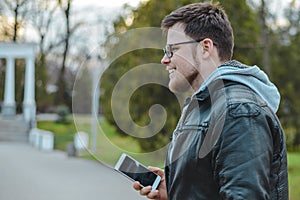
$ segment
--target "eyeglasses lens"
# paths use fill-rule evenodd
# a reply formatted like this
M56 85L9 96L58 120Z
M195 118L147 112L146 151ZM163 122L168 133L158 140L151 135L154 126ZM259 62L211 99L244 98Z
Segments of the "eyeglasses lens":
M169 45L165 45L167 46L163 49L165 54L168 58L171 58L173 56L172 47Z

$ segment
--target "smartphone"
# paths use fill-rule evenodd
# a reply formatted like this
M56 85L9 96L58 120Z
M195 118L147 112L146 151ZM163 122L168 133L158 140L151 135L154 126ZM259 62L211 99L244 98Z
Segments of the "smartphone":
M116 170L128 178L133 181L139 181L142 187L148 186L152 186L152 190L155 190L159 184L161 179L161 177L155 173L149 170L144 166L140 163L128 155L124 153L120 156L120 157L115 166L115 170Z

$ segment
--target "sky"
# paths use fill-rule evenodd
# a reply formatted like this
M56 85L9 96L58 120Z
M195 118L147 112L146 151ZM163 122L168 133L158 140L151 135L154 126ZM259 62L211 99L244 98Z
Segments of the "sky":
M77 7L86 6L91 6L108 7L119 7L125 4L126 3L130 4L132 6L137 6L138 4L141 0L74 0L74 6L79 6Z

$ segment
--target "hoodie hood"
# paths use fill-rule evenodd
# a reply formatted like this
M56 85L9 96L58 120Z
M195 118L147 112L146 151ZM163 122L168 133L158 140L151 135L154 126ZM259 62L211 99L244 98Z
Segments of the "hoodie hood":
M207 78L202 84L198 90L195 94L198 94L206 89L209 84L219 79L232 81L240 83L246 85L259 95L268 105L272 110L276 113L278 109L280 101L280 96L279 92L277 88L269 79L266 73L262 71L259 67L255 66L248 66L241 63L233 60L234 61L229 61L224 63Z

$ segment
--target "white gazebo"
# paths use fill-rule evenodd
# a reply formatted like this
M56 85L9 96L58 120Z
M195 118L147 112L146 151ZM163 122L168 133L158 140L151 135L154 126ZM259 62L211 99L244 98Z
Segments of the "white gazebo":
M4 94L4 98L1 111L2 116L16 116L15 86L15 59L19 58L24 59L26 64L25 71L24 96L23 101L23 116L25 121L31 125L35 124L36 112L35 89L35 66L36 44L30 43L14 43L10 42L6 43L4 42L0 42L0 58L4 58L6 61L5 81Z

